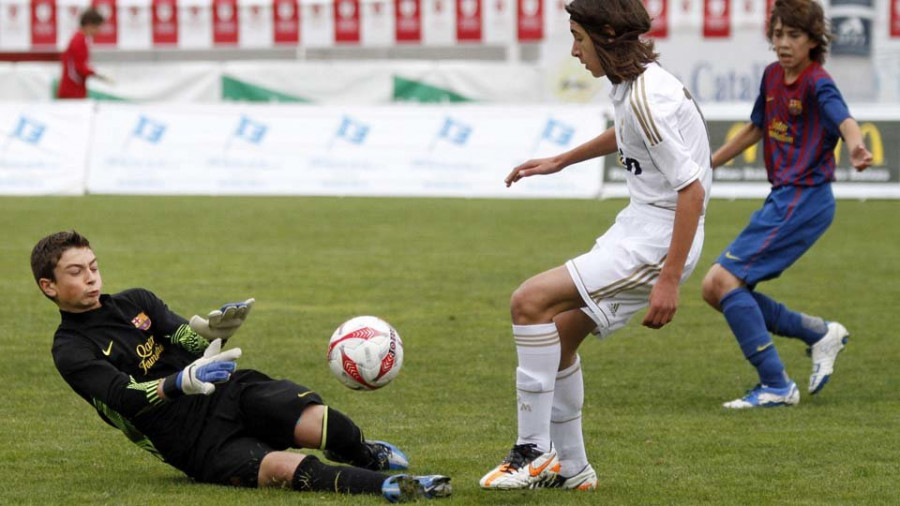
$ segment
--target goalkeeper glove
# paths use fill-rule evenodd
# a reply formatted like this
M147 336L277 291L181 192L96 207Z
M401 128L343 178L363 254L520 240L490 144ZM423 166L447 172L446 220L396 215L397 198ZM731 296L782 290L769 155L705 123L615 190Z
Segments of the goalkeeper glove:
M192 330L208 340L219 339L226 341L237 331L247 317L256 299L250 298L243 302L228 303L222 306L220 309L211 311L206 318L195 315L191 318L189 324Z
M185 394L189 395L198 394L211 395L215 390L215 383L222 383L228 381L232 373L236 368L235 360L241 356L241 348L233 348L226 351L221 351L222 339L216 339L209 344L202 357L194 361L181 371L165 378L163 386L163 393L166 398L173 399Z

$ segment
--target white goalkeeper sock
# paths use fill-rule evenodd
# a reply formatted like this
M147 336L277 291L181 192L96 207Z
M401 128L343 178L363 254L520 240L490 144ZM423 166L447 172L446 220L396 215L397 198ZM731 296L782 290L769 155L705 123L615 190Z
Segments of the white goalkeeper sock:
M513 325L513 330L519 363L516 373L518 424L518 435L517 444L535 443L540 451L545 452L549 450L551 445L550 432L550 424L554 387L561 351L558 331L554 323L533 325Z
M582 409L584 398L584 388L580 357L576 355L575 364L557 373L552 406L552 414L550 430L551 438L557 450L561 466L560 475L570 477L580 472L588 463L582 433Z

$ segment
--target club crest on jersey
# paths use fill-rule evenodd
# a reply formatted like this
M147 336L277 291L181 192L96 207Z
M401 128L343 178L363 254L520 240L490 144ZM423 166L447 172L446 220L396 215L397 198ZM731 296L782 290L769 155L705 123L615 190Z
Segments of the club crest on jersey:
M801 101L796 99L790 99L788 106L788 110L790 114L794 116L798 116L802 113L803 109Z
M140 330L144 331L149 329L151 326L151 320L143 311L134 318L132 320L133 325Z
M637 160L625 156L623 151L620 148L618 151L618 161L620 165L624 166L626 170L636 176L641 174L642 170L640 164Z

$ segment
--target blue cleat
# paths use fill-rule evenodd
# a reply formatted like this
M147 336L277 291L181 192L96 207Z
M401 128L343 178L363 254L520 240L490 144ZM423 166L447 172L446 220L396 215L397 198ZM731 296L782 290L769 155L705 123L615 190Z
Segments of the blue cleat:
M324 456L331 461L347 464L375 471L403 470L408 469L409 465L408 457L397 447L389 443L382 441L365 441L364 444L368 450L368 456L362 461L348 458L334 451L328 450L323 452Z
M365 445L369 446L379 464L379 470L405 470L409 468L409 461L407 456L400 449L393 445L384 441L367 441Z
M390 476L382 484L382 495L391 503L414 501L418 499L433 499L451 496L452 490L449 477L441 475L431 475L415 476L404 474Z
M742 398L724 403L723 407L729 409L743 409L761 407L766 407L789 406L798 404L800 399L799 391L795 382L791 381L787 387L781 388L775 388L766 386L760 384L748 391L746 395Z

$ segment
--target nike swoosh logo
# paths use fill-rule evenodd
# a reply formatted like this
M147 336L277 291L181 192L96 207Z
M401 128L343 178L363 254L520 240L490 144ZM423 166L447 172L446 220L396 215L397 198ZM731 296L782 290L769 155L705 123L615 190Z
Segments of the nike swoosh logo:
M759 352L763 351L768 348L772 346L773 346L773 342L770 342L764 345L757 346L756 351Z
M105 356L109 356L110 355L113 344L113 341L111 340L106 350L102 350L102 352Z
M537 468L533 467L533 463L529 463L529 472L530 476L535 477L539 475L548 467L552 460L553 459L547 459L541 466Z
M730 253L730 251L726 251L725 256L725 258L732 260L741 261L742 259Z
M302 398L314 392L310 391L308 391L300 394L298 394L298 398Z

